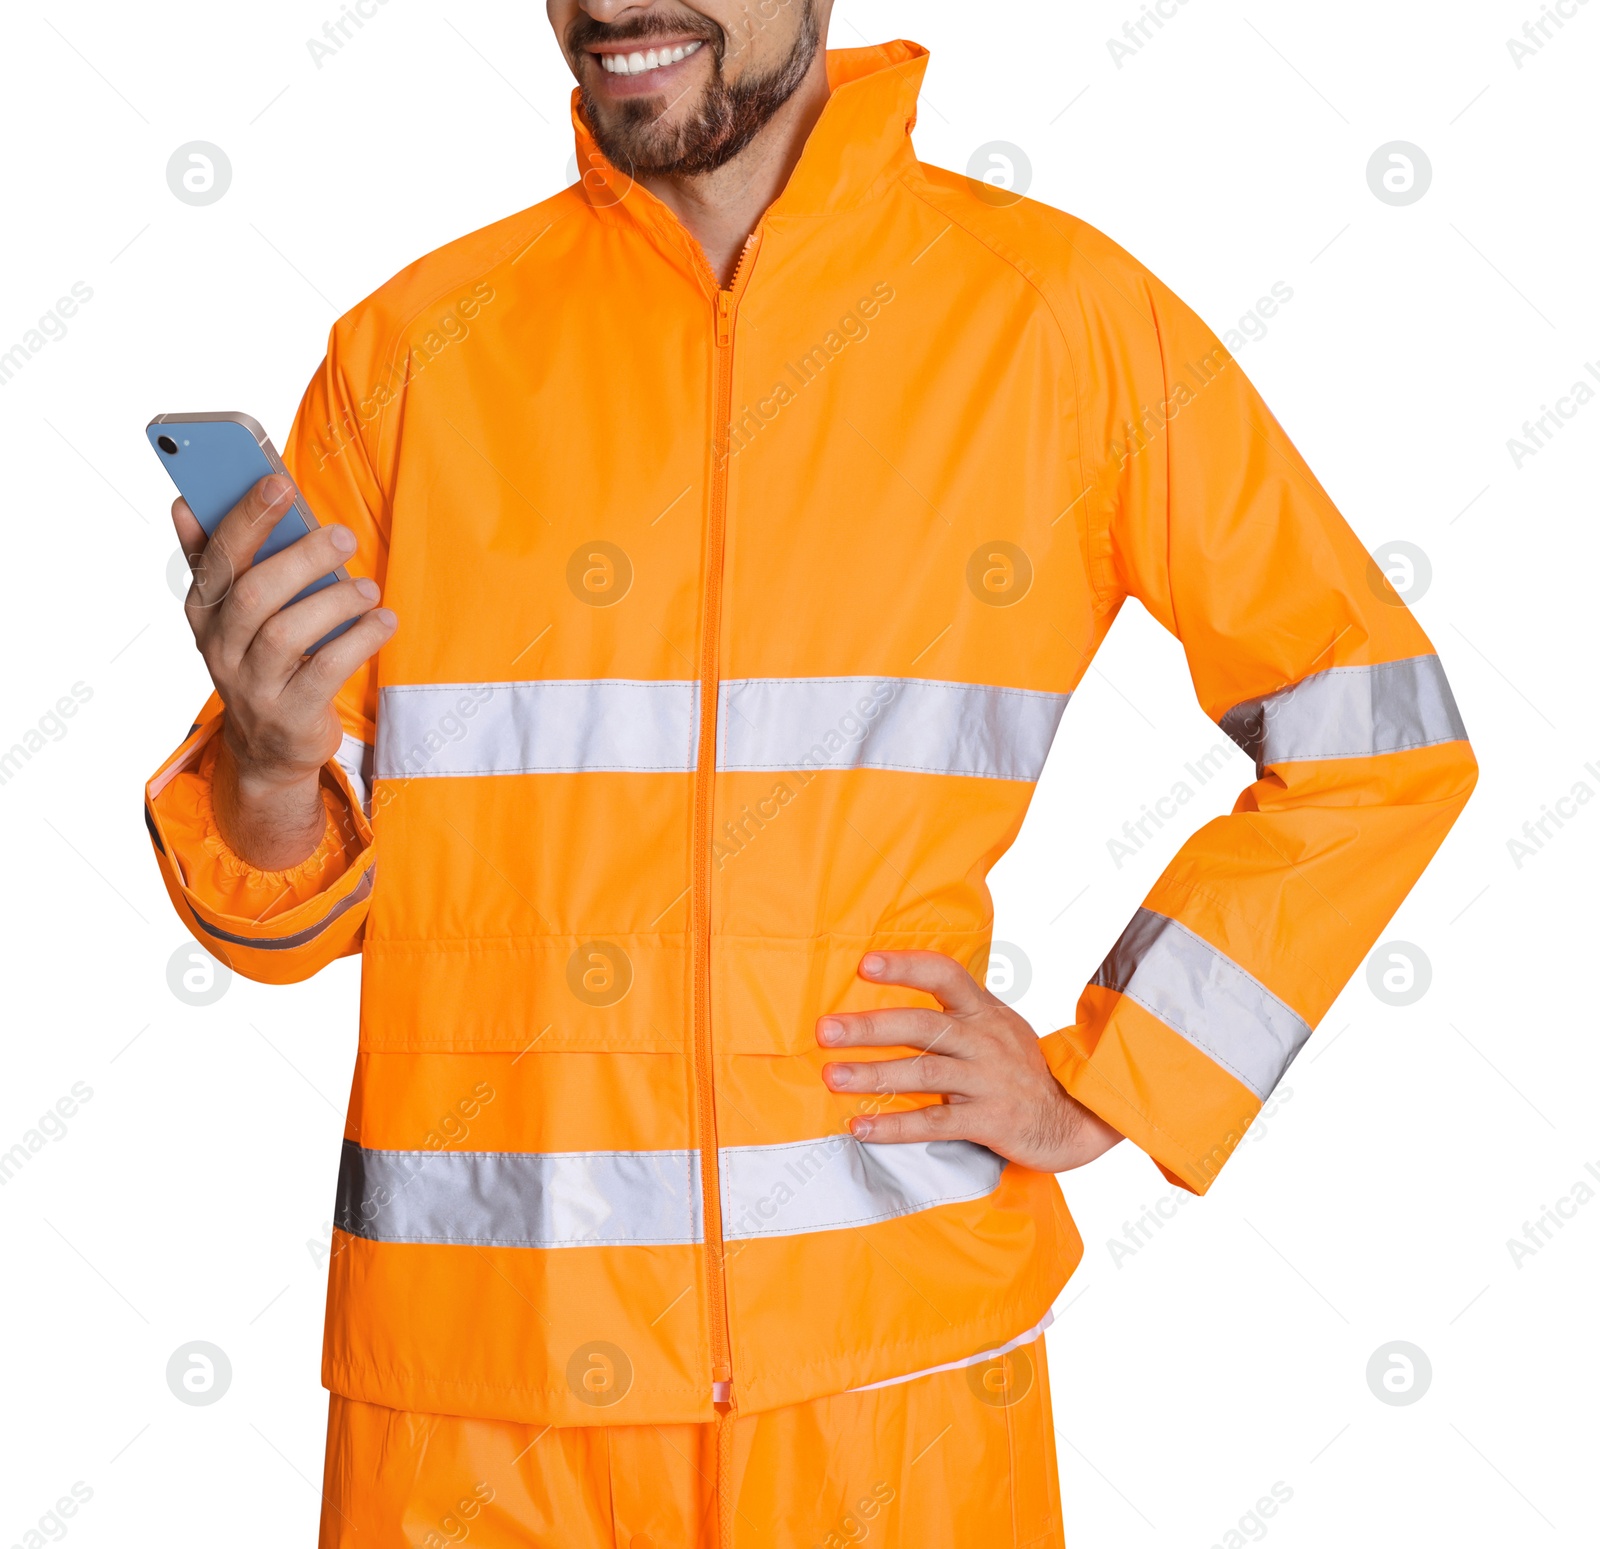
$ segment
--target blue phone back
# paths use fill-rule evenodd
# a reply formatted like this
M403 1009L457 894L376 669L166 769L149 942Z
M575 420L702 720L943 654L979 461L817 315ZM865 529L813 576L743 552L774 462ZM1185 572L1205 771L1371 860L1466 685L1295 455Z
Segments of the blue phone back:
M249 427L236 419L168 419L152 421L146 428L147 437L208 538L226 514L263 476L283 472ZM267 559L315 529L317 523L297 490L295 502L278 522L257 551L253 563ZM284 606L292 605L343 578L341 572L331 572L308 585ZM341 623L310 648L312 652L350 627L354 619ZM177 452L165 452L158 443L163 435L176 442Z

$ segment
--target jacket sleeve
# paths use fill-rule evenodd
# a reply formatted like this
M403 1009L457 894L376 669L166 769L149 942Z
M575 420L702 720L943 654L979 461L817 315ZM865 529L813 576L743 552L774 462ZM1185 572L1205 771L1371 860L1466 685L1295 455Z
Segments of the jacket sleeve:
M1204 826L1178 851L1079 999L1076 1024L1042 1040L1050 1066L1070 1093L1146 1151L1172 1181L1204 1193L1303 1044L1414 884L1470 795L1477 767L1435 651L1226 350L1201 320L1131 260L1110 300L1088 324L1095 382L1085 389L1085 445L1104 449L1088 494L1091 564L1108 613L1130 594L1182 642L1200 706L1255 762L1257 776L1228 815Z
M327 825L320 846L306 862L282 872L263 872L231 852L218 831L212 807L212 774L224 709L215 693L206 703L187 737L145 786L145 819L165 885L181 918L207 950L246 977L275 984L307 979L333 959L359 950L375 873L375 847L369 820L376 689L376 662L368 662L342 687L335 704L344 733L340 748L321 773ZM348 563L349 572L384 582L387 551L386 505L367 448L358 405L372 411L375 400L352 393L339 364L340 326L336 324L325 360L305 393L284 451L285 463L321 523L343 522L358 536L358 550Z

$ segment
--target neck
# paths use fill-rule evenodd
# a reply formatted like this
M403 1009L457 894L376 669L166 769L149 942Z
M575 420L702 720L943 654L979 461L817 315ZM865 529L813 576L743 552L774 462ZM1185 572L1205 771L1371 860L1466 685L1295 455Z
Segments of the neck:
M764 213L784 188L829 97L825 50L819 47L801 84L740 154L712 172L690 176L639 173L638 182L668 206L696 239L720 285L730 286L746 243Z

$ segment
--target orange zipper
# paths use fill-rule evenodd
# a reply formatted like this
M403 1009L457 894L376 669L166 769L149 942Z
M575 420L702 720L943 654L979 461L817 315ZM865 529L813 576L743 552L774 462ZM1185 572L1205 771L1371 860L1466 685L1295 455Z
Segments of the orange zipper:
M710 1019L711 833L718 719L720 626L731 424L734 322L738 302L758 238L753 235L743 250L730 286L715 290L716 381L715 386L713 464L707 516L704 619L699 670L700 715L694 801L691 911L693 930L693 1057L698 1113L714 1406L724 1414L733 1407L731 1340L728 1318Z

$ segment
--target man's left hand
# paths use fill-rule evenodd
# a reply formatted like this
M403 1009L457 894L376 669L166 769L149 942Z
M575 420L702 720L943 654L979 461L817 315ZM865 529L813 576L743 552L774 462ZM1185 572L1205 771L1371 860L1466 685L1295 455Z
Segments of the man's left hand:
M859 1116L851 1121L851 1132L858 1140L885 1143L962 1139L977 1142L1018 1165L1044 1172L1059 1172L1085 1164L1113 1146L1122 1136L1066 1092L1045 1063L1034 1029L950 957L930 951L882 951L865 955L858 972L870 982L903 986L933 994L942 1010L907 1007L830 1014L818 1020L817 1040L826 1049L905 1046L924 1051L912 1057L827 1064L822 1071L825 1084L834 1092L875 1096L906 1093L938 1094L944 1101L908 1111Z

